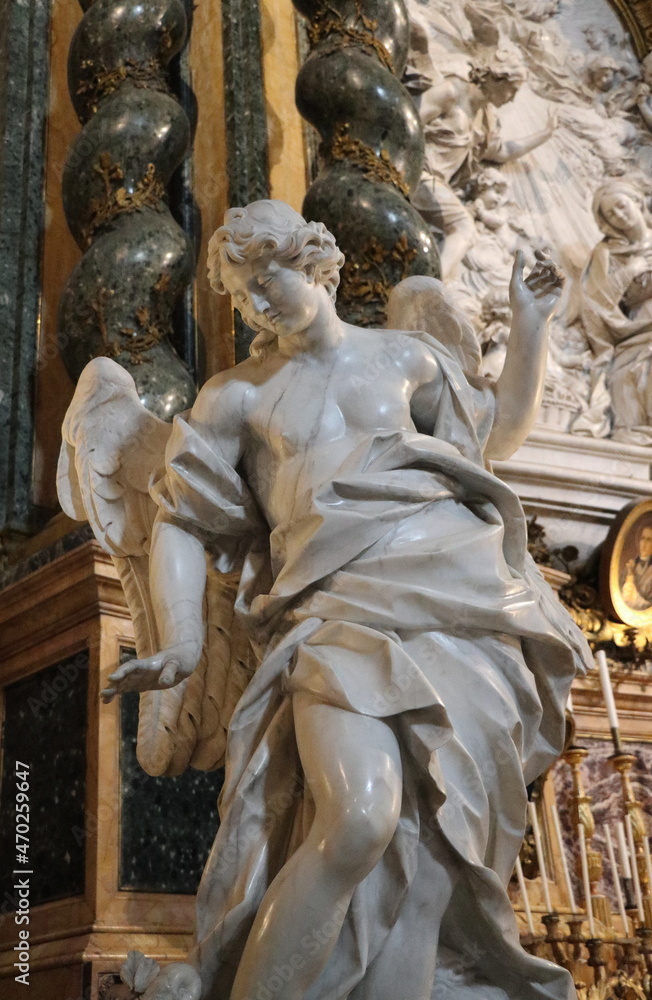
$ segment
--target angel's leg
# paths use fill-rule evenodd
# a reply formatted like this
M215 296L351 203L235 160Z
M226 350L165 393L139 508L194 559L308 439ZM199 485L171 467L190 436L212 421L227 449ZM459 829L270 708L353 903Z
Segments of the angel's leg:
M432 228L442 232L444 236L443 245L440 249L440 263L443 280L455 278L458 266L477 237L475 223L469 211L447 183L437 179L421 183L412 202Z
M302 766L316 804L315 820L307 838L280 872L263 899L246 945L230 1000L257 1000L269 996L282 996L284 1000L300 1000L322 970L336 942L355 887L375 866L392 838L400 815L402 782L400 751L393 731L381 720L362 716L320 703L311 694L299 693L293 696L296 735Z

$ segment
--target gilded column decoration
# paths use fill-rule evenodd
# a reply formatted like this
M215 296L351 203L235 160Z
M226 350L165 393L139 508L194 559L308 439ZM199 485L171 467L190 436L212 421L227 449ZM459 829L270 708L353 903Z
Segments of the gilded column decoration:
M168 86L165 67L182 46L187 32L185 9L179 0L79 0L85 13L71 44L68 69L71 98L83 128L71 147L63 177L63 204L70 229L84 255L64 288L59 315L59 335L63 358L72 377L76 379L90 358L101 355L114 358L132 373L142 402L164 420L190 405L195 393L193 379L167 339L173 328L173 310L193 271L193 253L186 235L173 218L166 201L166 184L188 150L190 139L189 119Z
M298 110L320 133L321 168L306 196L303 209L306 218L321 221L332 231L347 259L338 296L338 310L343 319L367 326L384 323L387 294L396 283L411 274L439 275L438 254L430 230L407 199L420 179L425 145L419 116L400 78L406 64L408 44L408 16L402 0L293 0L295 6L310 21L308 32L312 51L298 75L296 93Z

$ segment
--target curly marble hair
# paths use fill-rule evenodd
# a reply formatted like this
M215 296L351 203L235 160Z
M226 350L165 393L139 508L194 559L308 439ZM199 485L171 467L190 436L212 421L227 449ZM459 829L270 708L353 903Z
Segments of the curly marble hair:
M510 50L496 50L491 61L472 63L469 73L469 81L482 88L490 78L494 80L507 80L519 86L527 80L527 72L520 56Z
M224 294L226 289L221 279L221 265L223 257L232 264L239 265L270 252L276 260L296 269L308 272L326 288L334 301L339 283L339 271L345 261L331 234L321 222L308 222L283 201L269 199L254 202L244 208L230 208L225 214L224 225L215 232L208 243L208 271L210 284L219 294Z
M344 257L331 234L321 222L308 222L283 201L268 199L254 202L243 208L230 208L225 214L224 225L213 234L208 245L208 274L211 287L222 295L227 291L221 277L222 260L239 265L268 253L276 260L294 269L303 271L325 287L334 303L340 279L339 272L344 263ZM259 359L264 357L268 348L276 341L276 335L259 328L250 348L251 355Z

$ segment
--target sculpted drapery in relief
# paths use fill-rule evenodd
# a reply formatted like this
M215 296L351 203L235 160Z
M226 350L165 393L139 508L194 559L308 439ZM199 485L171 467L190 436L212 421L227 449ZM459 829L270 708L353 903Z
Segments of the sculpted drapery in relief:
M614 415L613 438L646 445L652 444L652 224L641 190L626 180L615 178L604 183L594 195L593 208L596 221L604 236L592 253L581 280L584 328L595 356L604 362Z
M570 277L552 332L550 357L541 420L553 428L596 437L611 435L637 444L648 434L631 431L633 415L623 409L624 398L615 370L602 350L596 353L586 322L584 273L590 259L601 254L603 232L592 210L592 195L608 178L625 176L641 197L650 199L652 155L652 54L640 65L607 0L571 10L551 0L477 0L475 4L451 5L442 0L408 0L412 26L412 69L418 69L413 86L426 134L427 162L420 196L442 245L444 268L462 306L473 321L485 355L485 370L492 378L500 370L508 324L505 314L511 254L515 248L539 247L551 253ZM450 119L461 112L447 109L441 95L452 89L472 93L479 66L512 79L511 95L504 85L498 96L483 92L473 127L456 132ZM635 319L633 303L618 303L624 324ZM491 207L485 205L486 175L495 174ZM610 399L607 385L616 388L617 398ZM616 268L622 253L611 258Z
M343 257L323 225L306 222L283 203L266 201L230 211L210 245L212 285L228 292L257 334L250 359L208 380L191 411L166 426L141 407L131 377L108 358L94 359L83 373L65 422L59 481L61 504L74 517L89 519L100 542L115 556L134 619L139 657L110 674L105 700L129 690L141 691L138 757L150 773L178 773L189 765L210 769L226 762L220 827L198 891L196 944L187 960L157 973L150 963L130 961L126 974L147 1000L424 1000L446 995L462 1000L573 1000L569 973L522 950L507 888L524 832L528 784L550 764L564 745L566 701L573 676L591 662L585 641L528 557L525 518L516 494L487 470L485 459L510 457L532 427L543 388L548 321L560 295L560 275L541 253L526 279L519 253L510 282L511 330L503 371L493 387L479 375L474 331L441 282L411 277L390 295L389 321L399 329L363 330L340 322L333 304Z

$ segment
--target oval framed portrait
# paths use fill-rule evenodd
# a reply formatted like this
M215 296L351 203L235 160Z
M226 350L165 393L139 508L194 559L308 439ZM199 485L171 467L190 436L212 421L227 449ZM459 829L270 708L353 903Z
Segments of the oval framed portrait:
M652 499L639 502L635 501L627 505L620 511L610 529L602 548L600 562L600 591L603 605L607 614L624 624L635 627L652 626Z

